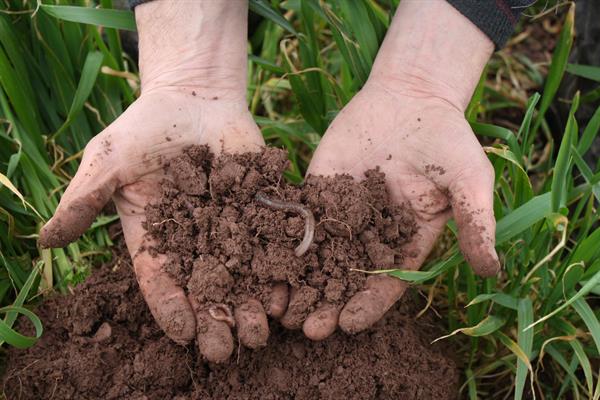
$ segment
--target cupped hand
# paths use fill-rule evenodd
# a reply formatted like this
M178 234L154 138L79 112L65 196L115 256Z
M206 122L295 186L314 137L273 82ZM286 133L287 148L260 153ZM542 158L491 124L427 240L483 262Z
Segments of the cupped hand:
M476 273L482 276L494 276L499 270L499 261L494 248L495 221L493 213L493 193L494 171L459 107L442 98L421 93L394 93L377 81L370 81L335 118L321 141L309 167L308 174L319 175L349 174L363 180L365 171L378 167L385 173L392 200L413 210L419 232L401 249L405 257L400 268L415 270L420 267L449 218L453 215L459 230L459 245L466 259ZM355 333L373 325L401 297L407 285L403 281L389 276L375 275L368 278L365 289L351 298L341 311L333 307L317 310L306 319L303 329L307 336L314 339L323 339L332 333L338 324L346 332Z
M182 152L187 145L207 144L215 154L257 151L264 145L262 136L247 108L245 99L247 69L247 0L220 2L205 0L178 2L157 0L137 5L135 15L139 38L139 64L142 94L119 118L91 141L86 148L78 171L63 196L54 216L40 231L40 245L47 247L61 247L74 240L86 230L111 197L115 202L141 291L156 321L169 337L179 343L187 343L196 338L200 352L210 361L222 362L228 359L233 350L231 319L213 318L206 306L187 295L163 269L166 255L150 255L149 250L153 244L148 238L142 224L145 219L145 206L159 195L165 163ZM233 316L239 340L243 345L254 348L265 345L269 334L266 313L259 301L251 299L235 309ZM279 303L267 305L269 313L285 308L286 296L279 296Z
M262 136L248 111L243 96L231 96L220 90L217 95L202 88L173 87L151 90L145 93L112 124L94 138L86 147L79 169L64 194L54 216L40 231L40 244L45 247L62 247L82 235L109 200L113 199L120 217L127 246L132 257L135 271L142 293L156 321L169 337L180 343L187 343L196 337L201 351L210 361L225 361L234 349L232 335L226 323L212 319L204 309L185 293L162 268L166 260L165 255L152 256L148 250L152 245L142 224L145 219L145 206L160 194L160 183L164 178L164 163L181 153L184 147L195 144L207 144L214 153L256 151L265 145ZM243 344L253 347L266 344L268 332L263 306L257 307L255 300L237 308L234 313L240 339L245 337L244 330L252 330L257 324L264 337L257 341Z

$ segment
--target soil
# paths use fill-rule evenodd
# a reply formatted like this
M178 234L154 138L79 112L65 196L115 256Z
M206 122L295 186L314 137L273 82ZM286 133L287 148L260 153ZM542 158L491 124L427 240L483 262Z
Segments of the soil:
M559 13L552 13L548 14L536 22L526 21L530 18L525 17L522 31L518 34L524 39L519 41L510 47L511 52L527 57L532 63L545 63L551 61L552 53L556 45L557 33L564 19L564 15L567 7L560 9Z
M324 341L309 341L300 330L283 329L281 321L264 322L270 332L267 342L252 351L238 343L232 357L216 365L199 356L196 345L181 346L168 339L157 326L140 293L128 256L120 255L112 266L104 266L76 289L73 296L51 298L37 310L45 325L45 334L36 346L28 350L10 349L3 382L5 394L10 399L372 399L455 399L459 374L446 349L429 343L442 333L430 314L415 320L422 300L411 291L370 329L352 336L338 330ZM295 300L290 301L287 314L299 327L309 312L324 304L340 307L364 286L367 270L400 267L404 256L401 248L417 230L410 212L390 200L382 173L377 170L368 171L361 183L349 176L311 177L301 186L288 185L281 177L288 164L285 152L268 148L261 152L213 157L207 147L193 146L166 166L170 179L163 182L159 201L147 207L145 226L155 241L150 253L165 253L169 262L163 267L186 289L193 300L208 308L219 306L225 316L241 323L248 307L267 309L277 284L287 284L295 290ZM19 321L19 330L30 333L33 328L25 321ZM250 342L240 333L240 344ZM207 326L211 321L198 321L198 325Z
M169 262L164 268L205 308L215 304L235 308L255 298L268 311L273 287L281 283L289 284L296 293L284 318L286 327L300 328L307 315L325 303L339 307L362 288L368 275L357 270L400 268L404 257L401 247L417 232L414 217L408 209L392 202L385 185L385 175L378 170L370 170L360 182L347 175L331 177L309 176L302 186L289 185L281 176L288 165L287 154L281 149L267 148L261 152L213 157L206 146L191 146L166 166L170 179L163 182L160 200L146 209L146 227L157 245L151 250L168 255ZM314 240L307 242L303 240L307 230L314 231ZM315 222L307 222L311 213Z
M338 332L323 342L310 342L298 331L283 330L276 322L272 323L268 346L257 351L239 347L235 356L225 364L208 364L197 357L196 346L182 347L165 337L154 321L139 291L128 256L118 256L113 264L101 267L84 283L75 288L73 296L53 296L36 310L44 323L45 333L33 348L26 350L9 349L3 387L6 398L11 400L26 399L246 399L455 399L459 376L455 364L448 356L448 347L440 344L429 345L430 341L441 334L439 327L431 314L414 319L423 300L411 290L373 329L351 336ZM32 335L34 328L19 320L19 330Z

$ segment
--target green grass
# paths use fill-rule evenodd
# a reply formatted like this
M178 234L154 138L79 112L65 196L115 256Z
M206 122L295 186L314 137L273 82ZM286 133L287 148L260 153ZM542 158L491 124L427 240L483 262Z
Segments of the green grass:
M507 49L491 59L465 115L483 143L496 172L494 208L498 222L496 236L504 272L500 278L481 279L474 276L456 247L455 228L451 223L434 259L420 271L391 273L416 284L429 295L429 305L442 315L450 334L446 338L459 353L463 374L462 396L469 399L542 398L600 399L600 326L598 308L600 292L600 227L597 207L600 200L600 169L583 161L600 127L600 107L586 126L579 126L575 112L580 105L598 98L596 93L582 93L567 101L570 107L566 125L557 129L546 118L566 72L600 80L600 68L567 64L573 41L574 9L568 4L560 7L560 32L550 65L540 65ZM102 216L81 240L65 249L39 252L34 241L41 225L53 212L61 193L75 170L84 144L118 115L136 97L135 81L117 77L111 71L135 71L135 67L123 53L115 28L132 29L131 13L110 11L109 0L100 2L103 10L42 6L31 19L32 10L22 14L0 14L0 183L0 303L15 307L1 309L7 329L0 325L0 338L12 345L29 345L35 339L15 337L10 327L23 306L52 286L62 291L82 278L91 263L106 258L111 242L103 226L115 218ZM251 9L265 17L250 40L248 102L268 143L288 149L292 166L287 176L291 181L300 182L312 153L329 123L365 82L397 1L296 0L278 1L251 0ZM490 122L509 110L521 116L500 127ZM32 5L12 0L7 9L18 12ZM514 79L528 86L528 90L514 86ZM85 1L69 1L69 5L85 5Z
M98 132L115 119L134 98L134 90L124 80L99 71L102 66L122 71L130 65L125 62L116 30L104 29L103 36L96 26L60 21L40 9L31 17L35 10L26 2L16 0L4 2L5 9L0 10L0 181L3 185L0 189L0 304L12 304L16 297L21 303L30 301L40 293L53 287L66 292L68 284L82 279L92 262L109 259L110 251L106 248L112 244L103 226L112 219L108 217L99 218L94 227L82 239L66 248L40 251L36 246L37 233L42 225L53 213L62 192L75 172L85 144ZM14 321L15 311L10 309L4 321L9 329ZM0 330L0 338L13 345L12 339ZM107 7L113 6L109 0L101 2Z

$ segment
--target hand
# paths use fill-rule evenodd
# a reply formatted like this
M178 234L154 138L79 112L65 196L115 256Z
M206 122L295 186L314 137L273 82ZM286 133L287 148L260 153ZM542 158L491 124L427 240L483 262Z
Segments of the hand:
M184 292L162 268L166 260L165 255L151 256L147 250L150 245L141 224L145 219L145 206L159 195L164 163L179 154L184 147L194 144L207 144L215 153L256 151L265 145L262 136L248 111L245 100L246 82L246 37L247 5L245 1L230 2L226 5L210 1L200 1L178 5L158 0L135 8L140 40L140 67L142 82L142 95L120 117L87 145L78 171L63 196L54 216L40 231L40 244L45 247L63 247L83 234L110 198L114 200L120 217L127 246L133 260L135 272L143 295L156 321L169 337L179 343L187 343L196 337L201 352L211 361L225 361L233 351L233 339L227 323L214 320L191 298L187 298ZM253 347L267 343L268 327L258 342L245 342L245 330L266 326L266 316L262 307L251 301L235 310L239 338L243 344ZM221 25L229 26L226 35L221 32Z
M325 134L309 167L309 175L329 175L347 173L361 180L365 171L379 166L386 175L391 195L394 200L411 208L416 216L419 231L402 250L406 257L401 267L414 270L420 267L449 218L453 215L458 226L460 248L475 272L482 276L492 276L499 271L499 263L495 248L495 221L493 213L493 193L494 171L465 118L464 111L485 63L492 51L492 43L465 18L444 1L423 3L405 0L400 5L367 84L338 115ZM366 288L354 296L341 311L330 306L317 311L306 318L303 329L307 336L316 340L325 338L333 332L338 324L346 332L355 333L371 326L401 297L407 285L401 280L386 275L374 275L367 279ZM440 31L440 27L452 27L451 33ZM414 42L420 36L423 43Z

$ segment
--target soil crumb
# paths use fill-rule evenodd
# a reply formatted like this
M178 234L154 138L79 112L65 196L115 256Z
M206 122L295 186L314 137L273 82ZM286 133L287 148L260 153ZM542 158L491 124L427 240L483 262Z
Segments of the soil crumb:
M287 154L281 149L266 148L261 152L214 157L205 146L191 146L166 166L169 179L163 182L160 200L146 208L146 227L157 244L153 251L166 254L169 260L165 268L198 302L207 308L214 304L225 305L234 308L252 299L260 301L264 309L269 308L272 287L284 282L297 291L298 311L286 316L286 326L300 327L308 314L324 303L340 307L352 296L363 288L367 275L359 270L400 268L404 257L401 248L417 230L411 211L392 201L386 188L384 174L377 169L368 171L360 182L347 175L337 175L333 177L309 176L302 186L291 185L283 179L283 172L288 166ZM310 230L315 235L309 247L303 241L309 212L314 218Z
M154 321L139 291L128 256L120 256L113 264L101 267L84 283L75 288L74 296L53 296L36 310L44 323L45 333L33 348L26 350L8 349L6 369L3 378L3 390L7 399L162 399L248 399L398 399L443 400L457 398L458 372L444 345L429 345L430 341L442 333L430 314L414 319L423 301L411 290L375 327L352 337L338 331L324 342L310 342L300 332L281 329L278 323L272 323L268 346L259 350L251 350L240 347L226 364L207 364L197 356L195 345L179 346L164 336ZM20 319L18 326L22 333L33 334L33 328Z

